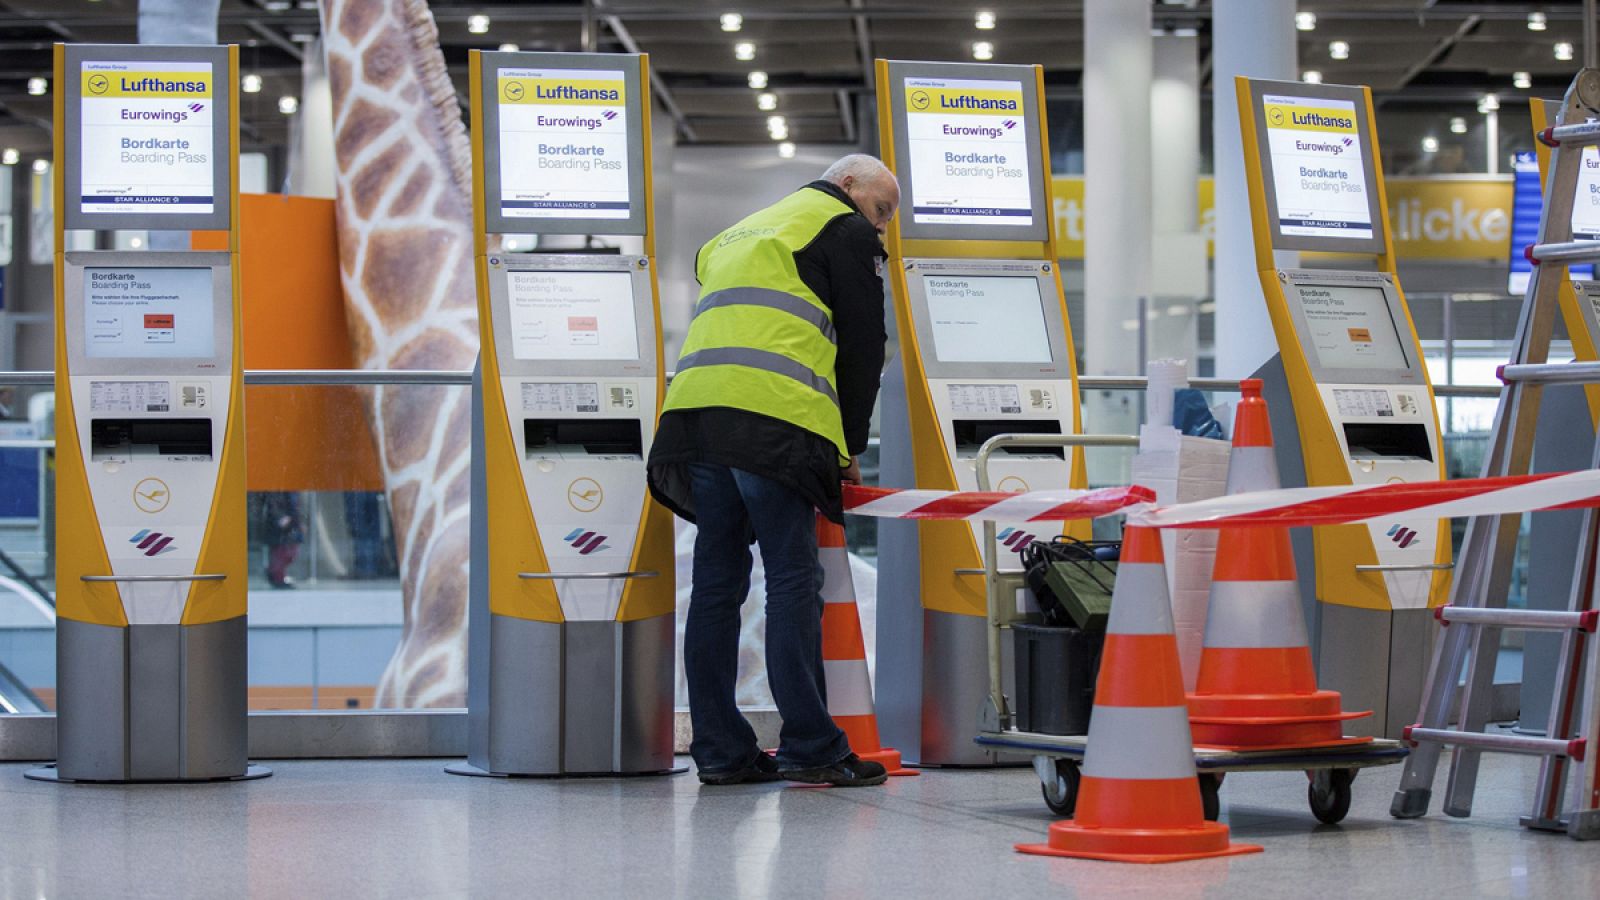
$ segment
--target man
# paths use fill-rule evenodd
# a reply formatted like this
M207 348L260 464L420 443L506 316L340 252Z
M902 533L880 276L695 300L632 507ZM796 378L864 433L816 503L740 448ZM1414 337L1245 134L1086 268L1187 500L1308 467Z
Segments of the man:
M816 509L842 523L841 480L856 483L884 359L885 340L881 234L899 206L899 184L880 160L859 153L839 160L816 181L730 227L701 248L695 266L702 291L665 404L648 465L651 492L675 513L698 524L684 655L694 737L691 748L702 784L719 785L782 779L845 786L878 785L887 778L883 766L857 758L827 712L821 650L822 579L815 528ZM768 681L783 721L776 761L762 752L734 700L741 606L750 589L751 541L759 545L766 574L766 646Z

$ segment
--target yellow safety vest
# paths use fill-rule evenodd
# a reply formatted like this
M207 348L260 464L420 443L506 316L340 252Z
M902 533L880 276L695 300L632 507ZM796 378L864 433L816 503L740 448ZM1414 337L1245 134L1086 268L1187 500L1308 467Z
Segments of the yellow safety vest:
M793 254L810 244L831 221L854 210L824 191L806 187L740 221L708 242L698 254L696 269L702 289L662 411L730 407L772 417L820 435L835 445L843 465L848 459L835 380L836 340L830 310L800 278Z

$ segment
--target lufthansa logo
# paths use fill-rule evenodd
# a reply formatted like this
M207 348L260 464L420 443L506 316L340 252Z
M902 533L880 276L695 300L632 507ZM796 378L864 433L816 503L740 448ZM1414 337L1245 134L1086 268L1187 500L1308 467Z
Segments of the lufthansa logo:
M1026 493L1029 489L1028 484L1021 478L1013 475L1004 478L997 484L997 490L1004 492L1017 493Z
M508 83L503 91L503 95L506 100L514 102L520 101L523 97L525 93L525 88L521 83L515 82Z
M917 91L911 94L910 99L912 107L917 110L925 110L931 105L931 97L926 91Z
M109 88L109 79L103 75L94 75L88 80L87 85L89 91L93 94L104 94Z
M1268 114L1268 119L1271 124L1275 126L1283 126L1285 119L1285 115L1281 109L1272 109Z
M168 505L171 497L170 490L165 482L158 478L151 477L143 479L135 485L133 493L134 502L137 508L146 513L153 514L162 512Z
M568 487L567 501L572 508L581 513L588 513L597 510L603 502L604 496L601 484L587 477L575 479Z

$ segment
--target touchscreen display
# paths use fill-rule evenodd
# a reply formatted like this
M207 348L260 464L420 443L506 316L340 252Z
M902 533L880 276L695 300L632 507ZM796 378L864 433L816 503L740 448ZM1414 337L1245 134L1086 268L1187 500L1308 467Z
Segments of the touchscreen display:
M532 271L506 272L513 353L518 360L636 360L638 355L632 275L624 272Z
M1302 308L1308 332L1306 336L1321 367L1332 369L1357 369L1402 370L1411 368L1398 325L1393 318L1383 289L1375 286L1355 286L1302 284L1293 287Z
M206 358L215 355L213 271L203 267L90 267L83 271L85 354L91 358L125 359Z
M936 360L947 363L1049 363L1054 360L1046 327L1038 278L1030 276L973 276L931 274L923 276Z

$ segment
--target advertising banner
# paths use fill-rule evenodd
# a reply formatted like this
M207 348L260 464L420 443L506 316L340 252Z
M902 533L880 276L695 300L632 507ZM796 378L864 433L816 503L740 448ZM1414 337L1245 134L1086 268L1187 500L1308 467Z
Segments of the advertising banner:
M953 79L913 77L905 79L906 129L913 189L912 208L914 222L921 224L1031 226L1033 222L1023 84L1018 81Z
M625 114L626 86L622 70L517 68L503 67L497 70L499 165L499 214L506 218L540 218L629 219L630 213L628 118Z

